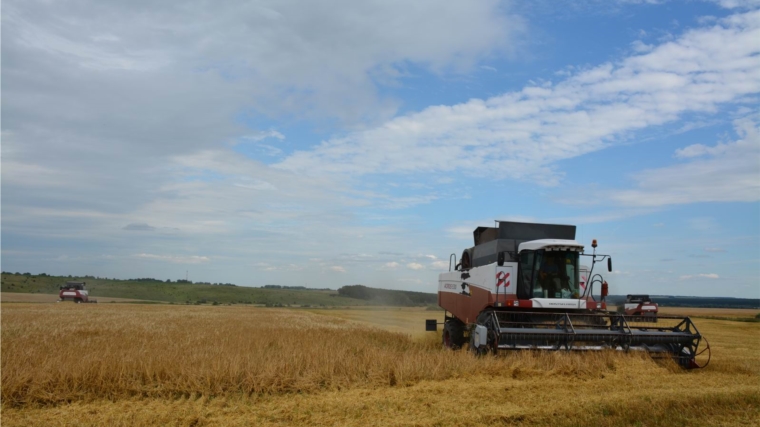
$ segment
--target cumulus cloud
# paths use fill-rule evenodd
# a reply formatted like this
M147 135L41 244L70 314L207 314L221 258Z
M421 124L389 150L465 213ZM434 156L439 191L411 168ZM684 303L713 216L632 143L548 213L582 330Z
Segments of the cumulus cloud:
M330 269L331 271L339 273L345 273L346 271L346 269L344 267L340 266L331 266Z
M390 227L351 226L351 209L376 203L386 209L399 209L435 200L435 193L425 197L394 197L355 191L343 178L318 178L274 169L240 151L255 151L266 156L281 156L292 139L271 122L298 120L298 125L320 121L353 129L384 120L396 113L397 100L381 94L383 85L396 85L411 68L443 77L477 70L480 60L493 54L510 54L525 26L520 18L509 14L508 7L498 0L441 2L357 1L300 2L263 0L215 4L192 0L151 4L82 2L78 5L29 0L3 3L2 145L3 241L6 247L33 237L79 239L78 250L95 252L122 240L124 231L155 227L155 233L132 233L133 240L120 256L129 257L143 247L158 247L170 253L186 249L213 252L215 261L245 262L255 257L282 271L284 253L306 258L345 251L345 243L364 236L368 250L398 248L400 239ZM307 228L313 240L295 248L293 242ZM164 237L172 229L172 240Z
M415 2L414 7L403 1L363 1L337 0L313 2L257 0L213 4L201 1L169 1L151 4L149 12L137 4L89 2L73 9L70 4L28 0L3 4L4 54L11 61L4 63L4 72L16 73L20 67L51 60L58 63L59 91L71 90L60 83L79 82L80 100L69 100L74 109L67 114L77 116L89 109L86 104L95 100L103 118L121 108L104 100L119 94L126 103L120 110L133 116L150 117L149 111L161 111L146 104L144 116L131 105L143 91L155 90L150 99L168 108L166 95L173 95L173 108L168 111L187 118L200 94L212 107L205 110L213 116L218 109L228 113L230 102L272 115L297 113L313 116L329 116L352 122L369 117L384 117L395 111L395 101L378 97L377 82L393 83L409 63L436 72L470 70L480 58L495 52L508 52L517 41L515 36L525 26L520 19L504 13L506 7L495 0L478 2L454 1L442 3L431 0ZM110 82L104 81L106 72L123 84L121 89L112 87L97 97L97 90ZM38 69L38 74L25 76L27 81L41 77L53 69ZM47 95L49 101L58 101L49 107L60 108L61 101ZM199 127L201 123L184 120L186 126ZM202 114L193 117L203 122Z
M419 263L410 263L406 264L406 266L408 269L415 270L421 270L425 268L424 265L423 265Z
M506 178L529 179L549 185L557 183L560 176L553 165L558 161L575 157L624 141L631 132L675 121L687 113L713 112L723 104L739 101L748 95L760 92L760 45L756 42L760 36L760 10L731 16L712 26L688 31L677 39L660 44L647 52L577 72L559 83L546 82L487 99L474 99L462 104L436 106L395 118L377 127L326 140L313 149L296 152L275 167L312 174L329 173L357 175L375 173L451 172L458 171L494 179Z
M625 205L636 206L656 206L700 202L752 202L760 200L760 164L757 160L760 156L760 129L757 122L750 117L735 121L735 128L740 139L734 142L708 147L701 145L692 145L677 151L677 156L686 157L707 156L707 158L694 160L690 162L661 168L642 171L633 177L637 184L635 189L613 191L606 195L610 199ZM705 229L715 224L709 224Z

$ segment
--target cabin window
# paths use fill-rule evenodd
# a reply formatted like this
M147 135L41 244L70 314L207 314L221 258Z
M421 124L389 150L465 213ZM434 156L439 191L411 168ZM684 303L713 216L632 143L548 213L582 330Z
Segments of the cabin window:
M575 299L579 298L578 253L574 251L551 251L539 250L537 251L523 251L520 255L520 263L518 275L518 298L522 299L539 298Z
M533 290L533 294L546 298L576 299L579 295L578 272L578 253L574 251L540 251L542 254L541 261L536 260L536 271Z

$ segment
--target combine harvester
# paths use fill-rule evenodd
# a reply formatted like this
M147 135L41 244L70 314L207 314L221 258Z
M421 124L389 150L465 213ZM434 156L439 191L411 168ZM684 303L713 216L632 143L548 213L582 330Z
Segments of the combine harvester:
M618 311L627 315L640 316L645 316L645 318L649 318L656 322L657 315L659 310L658 308L658 304L653 302L648 295L631 295L627 295L625 303L618 307Z
M475 354L495 353L499 350L534 349L547 350L639 350L648 352L654 357L671 357L683 368L701 368L709 364L710 350L707 340L702 337L689 317L675 316L630 315L608 311L605 299L608 293L608 285L601 275L593 272L596 264L606 260L608 272L613 270L610 256L596 253L597 241L592 242L593 254L584 254L584 246L575 240L576 226L497 221L497 227L478 227L474 232L474 247L465 249L458 264L455 254L451 254L449 272L439 275L438 304L446 311L442 337L444 346L453 349L468 345ZM427 320L426 330L437 330L437 321ZM590 261L590 268L579 263L584 256Z
M59 288L59 302L68 301L72 301L76 303L97 303L97 300L89 298L89 293L86 289L85 282L68 281L67 283Z

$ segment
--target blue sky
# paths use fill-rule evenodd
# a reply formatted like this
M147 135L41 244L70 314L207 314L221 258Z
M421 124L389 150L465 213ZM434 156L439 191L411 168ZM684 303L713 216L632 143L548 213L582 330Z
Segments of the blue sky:
M116 277L180 278L252 286L272 284L335 288L350 284L434 292L438 274L448 269L448 257L471 245L473 228L497 219L575 224L582 244L599 238L601 252L612 254L615 271L607 275L613 292L715 296L760 297L760 3L754 0L515 2L335 2L262 1L216 4L189 1L156 4L4 1L2 21L2 270Z

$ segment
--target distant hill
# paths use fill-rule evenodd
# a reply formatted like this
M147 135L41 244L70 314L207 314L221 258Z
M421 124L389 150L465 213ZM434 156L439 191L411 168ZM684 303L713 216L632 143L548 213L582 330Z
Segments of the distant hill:
M120 280L87 276L72 277L8 273L3 271L0 287L1 292L26 293L57 294L61 285L68 281L84 281L92 298L109 297L188 304L256 304L272 306L293 306L330 307L380 305L407 306L423 306L437 303L436 294L377 289L370 288L360 285L344 287L338 290L305 288L300 286L292 286L268 285L262 288L236 286L229 283L214 284L205 282L199 283L183 280L167 282L151 278Z
M111 297L158 301L186 304L206 303L231 304L259 304L273 306L351 306L370 305L368 301L340 296L336 290L327 290L259 288L236 286L232 284L193 283L183 280L168 282L148 278L129 280L119 280L86 276L72 277L14 274L3 272L0 287L1 292L58 294L60 285L68 281L84 281L92 298Z
M368 301L380 305L405 306L414 306L437 305L438 301L437 294L407 291L381 289L368 287L360 285L354 285L350 286L344 286L337 290L339 294L346 297Z

